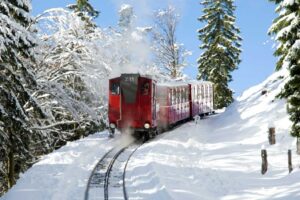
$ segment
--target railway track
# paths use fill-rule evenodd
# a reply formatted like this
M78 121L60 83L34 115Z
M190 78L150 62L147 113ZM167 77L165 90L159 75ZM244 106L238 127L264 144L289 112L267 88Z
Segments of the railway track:
M127 200L128 198L126 188L125 175L126 177L126 169L129 161L134 152L141 146L141 143L132 143L124 147L117 147L113 148L106 153L99 161L94 168L88 181L87 187L85 193L85 200L98 200L102 199L106 200L111 199L123 199Z

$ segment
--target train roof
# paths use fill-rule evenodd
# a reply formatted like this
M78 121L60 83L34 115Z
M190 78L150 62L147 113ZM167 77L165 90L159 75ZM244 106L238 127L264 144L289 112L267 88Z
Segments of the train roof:
M205 81L201 80L202 81L194 80L190 80L192 81L188 81L187 83L192 85L199 84L213 84L213 83L209 81Z
M212 82L206 81L201 81L193 80L191 81L186 81L174 82L176 81L172 82L166 82L158 83L158 86L173 87L187 86L189 84L193 85L206 84L212 84Z
M152 79L153 77L151 75L136 73L124 73L120 74L120 75L109 78L110 79L115 79L125 76L129 76L140 77Z
M172 87L177 86L175 87L186 86L189 84L185 82L159 82L157 85L159 86Z

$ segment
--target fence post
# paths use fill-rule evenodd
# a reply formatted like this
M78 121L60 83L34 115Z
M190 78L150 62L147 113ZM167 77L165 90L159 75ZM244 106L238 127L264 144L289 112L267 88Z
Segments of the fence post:
M291 173L293 169L292 164L292 154L290 148L288 151L288 165L289 173Z
M262 162L261 173L264 174L267 172L268 165L267 156L267 151L264 149L262 149L261 152Z
M300 137L297 137L296 147L297 151L296 151L299 156L300 154Z
M268 136L269 140L269 144L272 145L276 143L275 134L275 127L270 127L269 130L269 135Z

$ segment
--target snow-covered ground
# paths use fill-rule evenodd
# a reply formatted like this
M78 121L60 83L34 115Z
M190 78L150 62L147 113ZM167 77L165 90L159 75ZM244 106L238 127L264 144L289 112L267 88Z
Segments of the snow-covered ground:
M300 199L300 175L299 171L300 157L295 154L295 140L287 133L291 124L286 113L286 105L284 100L275 99L285 80L278 78L286 72L281 71L272 75L263 83L248 90L234 103L222 113L202 120L198 123L192 122L187 123L174 130L159 136L155 140L143 145L134 155L128 166L127 183L129 199L181 199L213 200L217 199L228 200L286 199L287 200ZM83 199L85 188L89 174L98 159L120 139L106 139L107 132L96 134L84 139L70 143L66 146L43 158L23 175L16 184L1 200L8 199L17 200L21 199L28 200L66 200ZM267 148L269 165L268 171L265 175L261 175L261 159L260 152L262 147ZM276 126L276 145L270 146L268 142L268 126ZM294 172L288 174L287 155L288 148L293 150L293 162ZM268 94L262 95L261 90L267 90Z

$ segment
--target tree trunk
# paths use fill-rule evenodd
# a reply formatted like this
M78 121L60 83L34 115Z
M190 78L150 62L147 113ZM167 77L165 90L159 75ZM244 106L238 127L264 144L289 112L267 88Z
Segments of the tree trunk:
M9 136L10 146L9 150L8 159L8 188L11 188L15 183L15 172L14 167L15 169L14 154L14 144L12 135L12 131L10 128L9 133L10 131Z
M14 185L15 181L15 177L14 166L15 165L14 158L14 154L12 149L11 149L9 154L8 157L8 188L10 188Z

